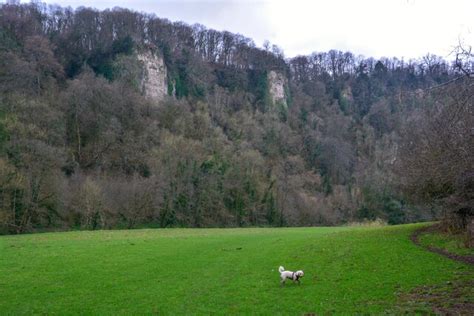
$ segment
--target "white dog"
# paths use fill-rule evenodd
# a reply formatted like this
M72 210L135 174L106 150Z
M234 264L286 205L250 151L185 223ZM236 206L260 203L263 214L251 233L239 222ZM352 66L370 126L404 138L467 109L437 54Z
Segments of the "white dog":
M286 271L283 266L280 266L279 269L281 280L281 285L285 284L286 279L290 279L294 281L292 282L298 282L298 284L300 284L300 280L298 280L304 276L304 272L301 270L299 270L295 272L290 271Z

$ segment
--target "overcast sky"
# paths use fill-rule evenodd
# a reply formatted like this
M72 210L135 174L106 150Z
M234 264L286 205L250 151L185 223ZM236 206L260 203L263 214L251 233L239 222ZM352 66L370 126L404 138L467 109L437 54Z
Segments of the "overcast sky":
M118 6L155 14L159 17L167 18L173 21L183 21L189 24L199 23L211 28L239 33L252 38L260 47L265 39L283 49L287 58L316 51L326 51L331 49L348 50L354 53L378 58L383 56L413 58L422 56L429 52L447 58L453 47L460 39L469 45L474 45L474 0L335 0L173 0L46 0L45 3L54 3L75 8L79 6L94 7L100 9Z

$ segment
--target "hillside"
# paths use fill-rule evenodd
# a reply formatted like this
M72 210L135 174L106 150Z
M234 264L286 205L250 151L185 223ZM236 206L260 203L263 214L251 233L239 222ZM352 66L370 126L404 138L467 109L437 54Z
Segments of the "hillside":
M472 214L473 142L471 138L473 85L464 71L473 65L467 60L448 61L430 54L414 60L391 58L375 59L335 50L287 59L277 46L258 47L242 35L216 31L200 25L192 26L121 8L101 11L88 8L71 9L37 3L27 4L0 4L0 234L50 230L167 227L315 226L330 225L381 218L391 224L437 219L441 214L461 214L459 224L464 227Z

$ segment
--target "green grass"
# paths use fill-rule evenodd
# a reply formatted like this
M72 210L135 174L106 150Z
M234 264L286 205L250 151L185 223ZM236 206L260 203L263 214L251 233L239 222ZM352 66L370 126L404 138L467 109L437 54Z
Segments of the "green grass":
M426 232L420 235L420 243L425 246L431 246L449 251L449 252L460 255L474 255L474 248L468 248L465 246L466 234L450 234L438 232Z
M422 285L433 285L447 282L460 273L471 273L473 268L426 251L412 244L408 236L418 225L379 227L212 229L170 229L52 233L0 237L0 314L155 314L275 314L332 313L343 314L366 313L377 314L386 311L393 311L399 302L399 295ZM300 286L291 283L280 288L278 269L279 264L288 269L302 269L306 272Z

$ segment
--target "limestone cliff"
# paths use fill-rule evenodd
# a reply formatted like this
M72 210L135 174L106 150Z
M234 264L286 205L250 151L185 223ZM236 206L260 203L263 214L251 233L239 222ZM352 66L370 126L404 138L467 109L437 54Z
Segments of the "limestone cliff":
M138 54L137 56L138 60L142 63L143 68L141 82L141 89L143 94L153 99L158 101L164 98L168 95L167 74L167 70L162 57L150 51L146 51Z
M282 106L287 107L287 98L285 90L288 84L287 78L282 74L273 70L268 73L269 94L271 98L274 105L279 104L284 105Z

